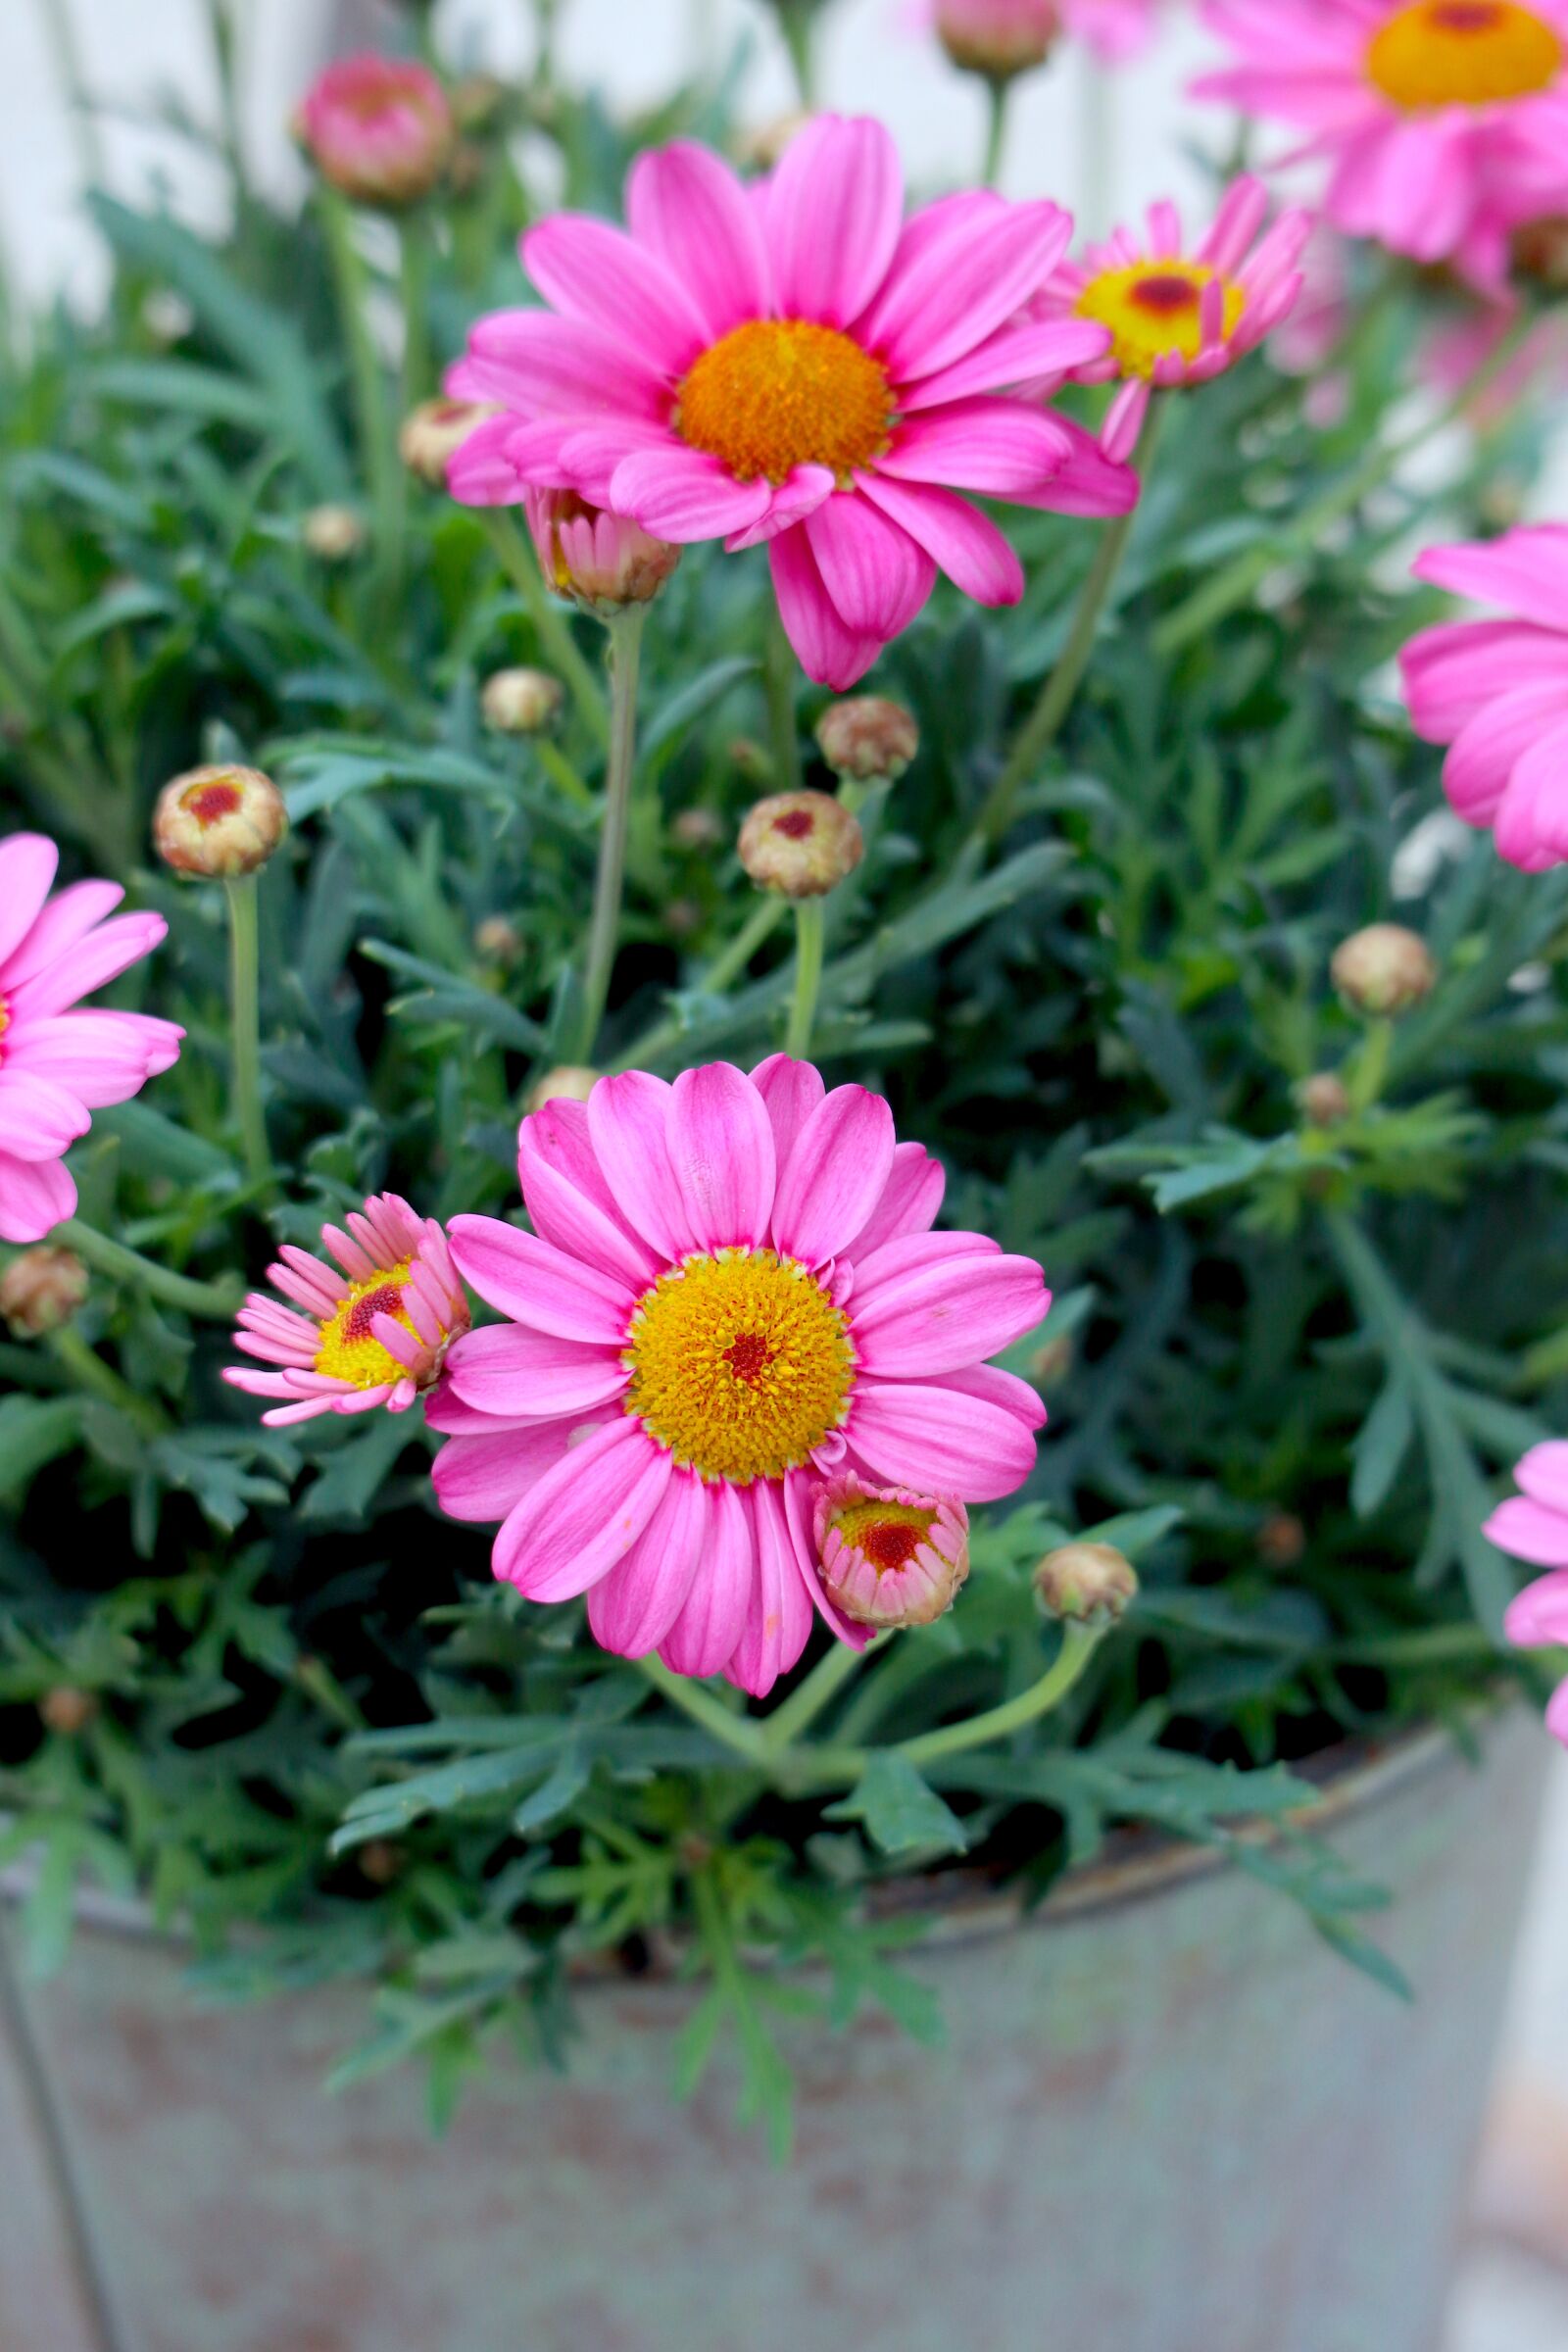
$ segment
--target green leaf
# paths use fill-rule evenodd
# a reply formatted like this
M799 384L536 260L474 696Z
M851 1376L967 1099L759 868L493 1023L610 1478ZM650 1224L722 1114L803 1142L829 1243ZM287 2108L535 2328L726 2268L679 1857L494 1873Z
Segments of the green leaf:
M827 1819L860 1821L872 1842L889 1855L902 1855L916 1851L967 1851L968 1837L961 1823L911 1763L890 1750L875 1751L851 1795L825 1810Z
M0 1399L0 1499L12 1502L21 1498L38 1471L73 1448L80 1438L82 1406L77 1398L32 1399L16 1395Z

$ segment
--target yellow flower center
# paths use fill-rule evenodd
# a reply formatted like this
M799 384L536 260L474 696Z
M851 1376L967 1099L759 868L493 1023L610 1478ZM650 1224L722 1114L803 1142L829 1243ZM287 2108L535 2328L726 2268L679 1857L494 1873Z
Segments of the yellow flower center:
M1203 350L1202 300L1204 289L1220 274L1210 266L1171 258L1100 271L1085 287L1075 306L1076 314L1104 325L1112 333L1115 364L1124 376L1152 377L1160 359L1174 353L1191 362ZM1233 334L1247 307L1243 287L1223 278L1222 332Z
M861 1552L879 1576L906 1568L929 1534L939 1513L933 1508L871 1499L852 1504L837 1513L831 1523L847 1544Z
M373 1335L372 1325L378 1315L387 1314L412 1333L416 1328L403 1306L403 1294L411 1273L412 1260L408 1260L353 1285L330 1321L320 1327L320 1344L314 1366L318 1373L349 1382L357 1389L368 1390L407 1378L407 1369Z
M672 421L687 445L715 456L735 479L748 482L761 476L778 486L798 465L825 465L843 481L886 451L894 411L891 389L883 367L849 335L813 321L758 321L738 326L698 358L681 383Z
M1401 9L1374 35L1366 54L1366 70L1373 84L1402 110L1414 111L1459 105L1475 106L1523 97L1544 89L1556 80L1565 60L1558 33L1538 13L1511 0L1419 0Z
M688 1258L644 1295L635 1311L623 1359L633 1376L625 1406L679 1462L693 1466L706 1478L745 1485L759 1477L776 1479L807 1461L811 1451L845 1417L856 1374L846 1320L821 1285L800 1264L773 1251L733 1249Z

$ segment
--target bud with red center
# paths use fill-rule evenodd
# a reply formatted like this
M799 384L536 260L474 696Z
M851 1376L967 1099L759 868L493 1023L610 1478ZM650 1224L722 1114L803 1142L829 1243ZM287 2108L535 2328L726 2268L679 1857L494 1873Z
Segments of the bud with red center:
M738 854L747 873L757 885L796 900L819 897L831 891L860 864L864 842L857 817L832 796L808 789L775 795L757 803L744 821L738 841Z
M1438 966L1425 942L1416 933L1398 924L1379 923L1365 927L1343 942L1332 956L1331 975L1336 990L1352 1009L1375 1016L1396 1016L1429 997L1438 979Z
M938 36L955 65L994 79L1004 79L1044 64L1063 27L1060 0L936 0L935 20Z
M570 490L534 489L525 492L525 515L545 578L554 593L605 620L627 607L652 602L678 565L680 549L652 537L632 520L592 505Z
M154 813L153 836L158 855L175 871L196 876L229 879L256 871L270 858L287 832L287 810L277 787L264 772L247 766L215 763L174 777L162 791Z
M25 1340L43 1337L67 1323L87 1298L89 1283L86 1267L74 1253L66 1249L45 1246L24 1250L0 1274L0 1314L15 1336Z
M818 1490L814 1505L813 1533L823 1587L829 1600L851 1621L879 1629L915 1627L932 1623L951 1607L968 1573L968 1520L962 1502L896 1488L868 1489L854 1474L838 1474Z
M857 782L891 781L902 775L916 756L919 740L917 725L911 713L902 706L882 696L850 697L828 705L817 721L816 738L826 763L843 779Z
M403 464L431 489L441 490L447 486L449 461L482 423L500 412L490 403L469 401L443 395L424 400L408 414L399 430L398 445Z
M417 202L430 193L445 172L457 130L448 98L438 78L418 62L368 53L338 61L321 72L301 104L294 122L297 135L325 180L354 202L397 209Z

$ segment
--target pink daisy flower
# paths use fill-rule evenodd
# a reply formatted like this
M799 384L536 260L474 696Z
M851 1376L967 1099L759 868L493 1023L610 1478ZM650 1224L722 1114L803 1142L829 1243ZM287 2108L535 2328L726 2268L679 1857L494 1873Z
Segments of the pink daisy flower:
M1188 254L1176 206L1166 200L1150 207L1146 244L1124 228L1087 249L1082 262L1060 262L1030 306L1035 317L1093 321L1108 331L1109 350L1072 367L1078 381L1124 383L1105 418L1101 443L1113 463L1128 459L1137 445L1153 389L1202 383L1232 367L1288 317L1303 284L1299 263L1311 229L1311 216L1299 208L1288 210L1262 234L1269 200L1260 182L1247 175L1232 182L1207 234Z
M1465 823L1492 828L1499 855L1528 872L1568 861L1568 525L1514 528L1495 541L1433 548L1412 566L1417 578L1498 609L1506 618L1441 624L1416 635L1399 656L1406 695L1415 730L1427 740L1449 746L1443 776L1449 803Z
M830 1601L849 1619L873 1631L932 1624L951 1607L968 1573L968 1518L963 1503L901 1487L867 1488L857 1475L840 1472L817 1488L813 1504L813 1535L822 1581Z
M604 1648L634 1657L657 1651L675 1672L728 1679L760 1696L801 1657L815 1605L843 1641L866 1638L828 1600L817 1573L812 1507L818 1479L838 1472L980 1502L1011 1493L1030 1473L1045 1413L1032 1388L983 1360L1035 1327L1049 1302L1039 1267L974 1233L930 1232L944 1193L943 1171L918 1144L898 1144L888 1103L856 1085L827 1092L815 1068L778 1054L750 1074L716 1063L665 1082L641 1072L600 1079L585 1103L557 1099L521 1123L518 1174L534 1233L476 1215L453 1221L452 1253L468 1284L511 1320L458 1343L428 1419L450 1436L433 1472L442 1505L458 1519L503 1521L493 1553L494 1572L539 1602L588 1595L589 1626Z
M322 1237L338 1265L286 1245L268 1276L288 1306L263 1294L251 1293L238 1316L237 1346L275 1369L228 1368L223 1379L248 1394L282 1400L262 1417L267 1425L286 1425L329 1412L355 1414L382 1407L401 1413L437 1381L450 1344L470 1328L470 1311L439 1223L417 1215L402 1198L387 1192L346 1218L347 1231L323 1225Z
M1503 1619L1506 1638L1518 1647L1568 1645L1568 1443L1558 1441L1536 1446L1516 1465L1514 1475L1521 1494L1504 1501L1486 1523L1484 1532L1499 1548L1513 1556L1552 1571L1525 1589L1512 1602ZM1546 1711L1547 1728L1568 1746L1568 1683L1560 1684Z
M1338 226L1429 264L1455 253L1487 205L1528 188L1541 194L1540 210L1568 185L1568 0L1205 0L1204 21L1237 53L1237 65L1200 79L1194 94L1228 101L1247 116L1271 117L1299 125L1309 134L1301 153L1329 159L1333 172L1324 210Z
M904 220L902 175L891 136L873 121L818 117L794 139L769 181L748 190L714 153L685 142L640 157L628 179L629 233L585 216L558 216L525 235L522 258L551 310L503 312L478 321L448 388L507 412L478 430L450 469L454 494L471 504L520 500L528 486L567 488L673 545L720 537L731 553L767 541L780 615L808 675L839 690L852 686L922 609L939 568L981 604L1009 605L1022 595L1022 567L1002 531L957 493L968 491L1075 514L1123 514L1137 501L1136 477L1106 461L1081 427L999 389L1068 369L1105 350L1105 330L1083 318L1019 321L1018 310L1066 248L1071 220L1052 203L1013 204L984 192L950 197Z
M92 879L48 896L59 864L57 846L38 834L16 834L0 841L0 1241L35 1243L75 1212L78 1198L63 1154L90 1129L92 1110L128 1100L177 1060L183 1030L165 1020L126 1012L72 1008L156 948L168 932L163 916L148 911L107 919L124 895L118 884Z

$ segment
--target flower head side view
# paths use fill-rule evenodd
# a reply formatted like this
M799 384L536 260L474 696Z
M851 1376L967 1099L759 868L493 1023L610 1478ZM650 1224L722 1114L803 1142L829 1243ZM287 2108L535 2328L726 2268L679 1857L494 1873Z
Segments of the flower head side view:
M75 1213L78 1196L64 1155L91 1127L91 1111L127 1101L177 1060L184 1032L166 1018L82 1006L80 1000L106 985L158 947L169 927L157 912L113 914L124 894L118 883L82 880L50 897L60 858L56 844L40 834L15 834L0 840L0 1241L23 1244L38 1241Z
M853 1084L828 1092L813 1066L775 1054L748 1075L723 1062L685 1072L672 1085L639 1072L601 1079L585 1103L555 1100L521 1123L518 1175L534 1233L485 1217L455 1218L450 1241L459 1272L507 1321L456 1341L428 1417L449 1438L433 1473L441 1503L455 1518L501 1521L494 1571L536 1601L563 1601L587 1592L590 1628L603 1647L634 1657L656 1652L679 1675L724 1675L759 1697L801 1657L816 1607L842 1641L862 1645L871 1609L852 1592L835 1607L817 1572L816 1497L823 1478L857 1476L874 1499L893 1487L921 1496L920 1544L879 1566L906 1572L914 1549L932 1552L912 1573L927 1592L945 1570L950 1598L965 1503L1000 1499L1029 1476L1044 1411L1029 1384L984 1360L1037 1327L1050 1303L1039 1266L973 1233L931 1231L944 1193L943 1169L918 1144L898 1144L887 1102Z
M1493 214L1520 220L1561 211L1568 199L1568 4L1559 0L1203 0L1202 21L1233 51L1236 62L1198 80L1193 94L1228 102L1246 117L1289 122L1306 134L1300 154L1326 160L1332 169L1324 210L1336 226L1427 264L1454 257Z
M1054 203L1011 204L981 191L944 199L905 220L902 172L890 134L876 122L822 116L797 135L768 182L749 190L713 152L685 142L640 157L627 182L628 232L590 217L559 215L524 235L523 263L551 309L503 311L479 321L448 381L452 394L498 406L449 466L454 495L470 504L521 503L531 489L568 490L674 546L719 537L731 554L766 542L782 622L808 674L840 691L855 683L923 608L940 569L976 602L1000 607L1022 596L1023 570L1005 537L961 492L1080 514L1123 514L1138 499L1135 475L1106 460L1081 425L1004 388L1060 377L1109 349L1109 331L1092 319L1018 317L1066 249L1071 220Z

